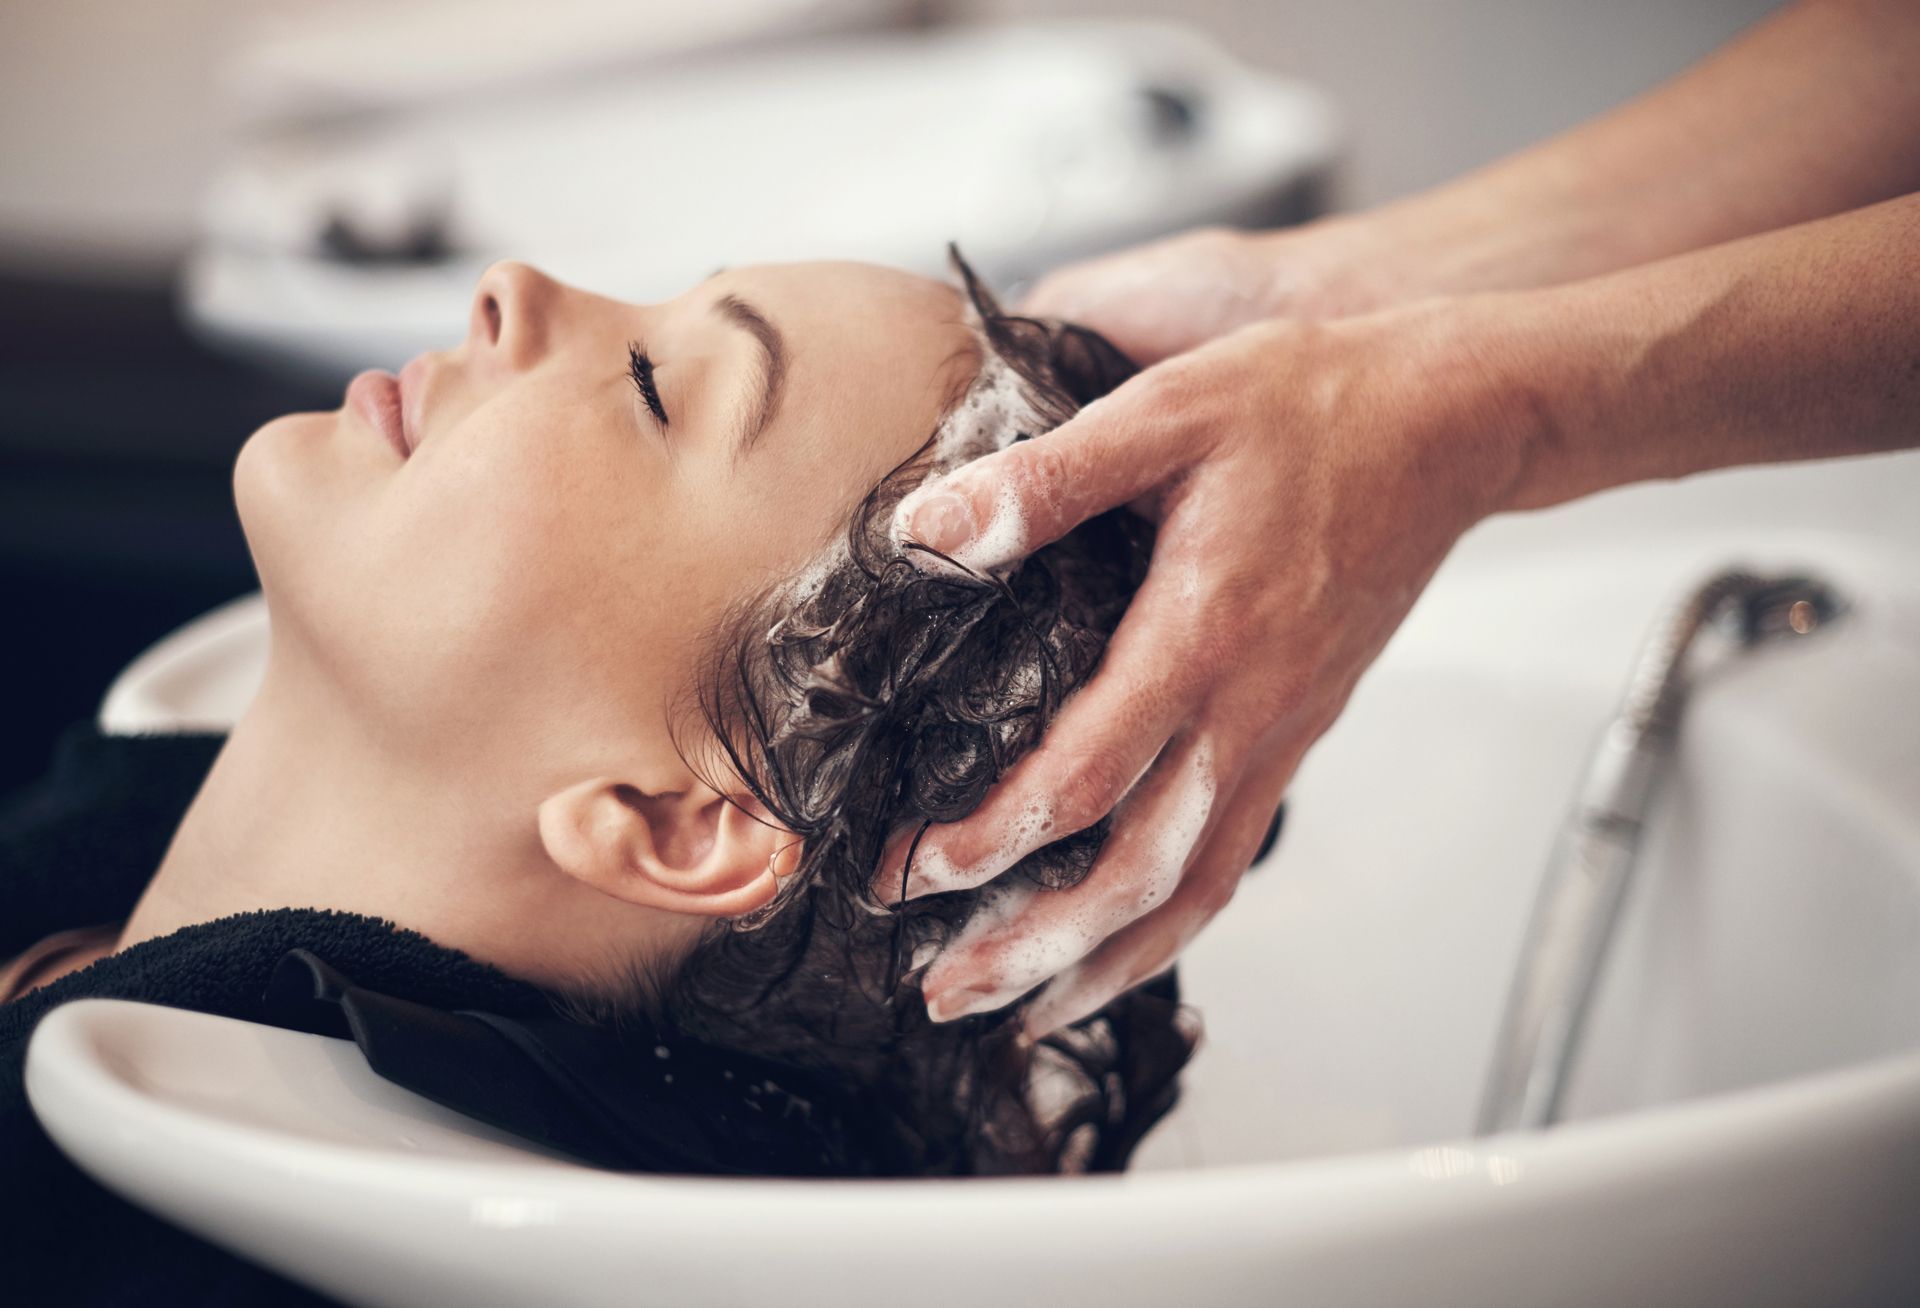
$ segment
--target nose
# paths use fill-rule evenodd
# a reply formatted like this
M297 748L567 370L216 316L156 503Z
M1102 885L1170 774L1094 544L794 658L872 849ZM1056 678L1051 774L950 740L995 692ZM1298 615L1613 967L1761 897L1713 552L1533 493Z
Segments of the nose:
M530 265L513 261L500 261L489 267L479 280L470 312L469 343L478 358L489 359L513 371L533 365L545 353L554 328L554 318L565 288Z

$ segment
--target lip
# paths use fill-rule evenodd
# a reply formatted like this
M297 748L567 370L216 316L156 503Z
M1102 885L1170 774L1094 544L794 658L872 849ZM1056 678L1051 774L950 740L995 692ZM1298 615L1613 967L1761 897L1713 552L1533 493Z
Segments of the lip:
M384 436L403 461L412 453L403 414L403 389L399 379L385 370L369 370L356 375L349 384L346 393L346 404Z

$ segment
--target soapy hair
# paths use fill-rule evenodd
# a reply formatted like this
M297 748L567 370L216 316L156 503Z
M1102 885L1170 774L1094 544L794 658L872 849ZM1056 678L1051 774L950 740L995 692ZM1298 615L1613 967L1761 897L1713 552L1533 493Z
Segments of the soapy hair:
M979 892L944 893L906 902L898 885L878 897L872 885L889 840L970 815L1009 767L1036 744L1068 695L1091 676L1148 563L1146 525L1119 510L1101 515L1016 564L986 575L940 557L911 558L889 529L899 501L930 476L1013 441L1039 439L1137 370L1099 334L1076 325L1006 314L955 252L981 356L974 382L918 452L887 475L853 510L844 536L803 574L774 587L731 614L713 647L725 652L699 687L699 708L739 781L804 846L799 866L766 908L711 933L665 984L657 1008L666 1024L705 1041L788 1063L862 1091L872 1105L875 1171L921 1175L1115 1169L1170 1104L1196 1035L1192 1015L1179 1007L1170 976L1032 1047L1016 1039L1022 1005L945 1024L930 1022L917 984L922 969L979 906ZM1000 881L1064 888L1084 878L1107 833L1105 821L1033 852Z

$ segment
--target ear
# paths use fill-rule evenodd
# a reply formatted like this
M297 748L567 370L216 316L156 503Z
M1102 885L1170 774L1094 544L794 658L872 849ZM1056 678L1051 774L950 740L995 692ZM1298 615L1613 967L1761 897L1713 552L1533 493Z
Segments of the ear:
M539 807L538 822L542 845L556 866L580 881L627 903L698 916L733 917L763 906L777 894L779 880L799 866L800 840L773 822L749 794L728 797L689 777L651 794L630 783L602 777L581 782L548 797Z

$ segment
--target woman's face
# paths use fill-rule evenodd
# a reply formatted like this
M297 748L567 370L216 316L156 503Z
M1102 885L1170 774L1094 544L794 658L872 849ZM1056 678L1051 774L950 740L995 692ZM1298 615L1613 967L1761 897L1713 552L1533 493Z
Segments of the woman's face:
M839 531L866 490L923 443L978 364L955 291L917 276L855 264L813 264L727 270L663 305L628 304L566 287L521 264L497 264L479 282L464 342L407 364L396 385L381 376L357 380L340 412L292 415L265 426L246 445L236 471L236 500L274 617L274 674L298 676L397 757L444 769L454 757L493 767L551 752L558 771L575 766L582 751L612 767L632 751L659 748L714 627L732 605L801 567ZM398 422L380 422L380 406L397 398Z

